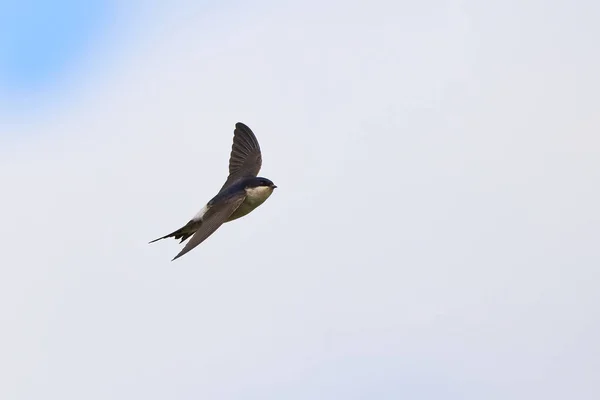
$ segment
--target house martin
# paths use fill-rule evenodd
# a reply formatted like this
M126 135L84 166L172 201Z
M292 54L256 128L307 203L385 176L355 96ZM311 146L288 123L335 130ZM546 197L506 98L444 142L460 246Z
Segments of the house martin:
M259 144L255 136L249 127L239 121L235 126L233 142L229 163L229 176L219 192L186 224L178 230L150 242L150 244L159 240L173 237L182 243L191 237L189 241L179 253L174 257L172 261L182 256L200 244L218 229L223 223L231 221L246 215L262 204L273 192L276 186L271 180L257 176L262 164L262 159Z

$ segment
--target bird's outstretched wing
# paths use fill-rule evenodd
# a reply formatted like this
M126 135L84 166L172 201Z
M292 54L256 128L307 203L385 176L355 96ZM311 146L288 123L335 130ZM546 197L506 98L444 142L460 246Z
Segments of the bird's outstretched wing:
M233 143L229 163L229 175L221 190L240 178L249 177L256 177L262 165L262 158L259 144L251 129L243 123L239 122L235 126Z
M172 261L182 256L200 244L220 227L242 203L247 195L243 192L242 192L228 198L221 203L210 208L203 217L200 225L197 231L193 235L189 241L184 247L179 254L174 257Z

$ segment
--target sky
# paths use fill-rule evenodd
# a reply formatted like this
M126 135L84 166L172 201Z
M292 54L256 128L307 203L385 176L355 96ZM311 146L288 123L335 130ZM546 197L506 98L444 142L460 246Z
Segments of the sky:
M2 184L0 296L0 397L8 399L368 399L565 399L597 399L600 394L600 293L600 218L599 55L597 48L599 4L589 1L369 1L242 2L202 3L182 0L171 2L89 2L89 9L70 1L58 1L53 8L36 1L3 4L0 55L0 180ZM234 125L241 120L256 133L263 153L262 175L279 186L265 204L244 218L224 225L200 246L175 262L170 261L180 248L176 241L147 242L182 226L213 196L225 181Z

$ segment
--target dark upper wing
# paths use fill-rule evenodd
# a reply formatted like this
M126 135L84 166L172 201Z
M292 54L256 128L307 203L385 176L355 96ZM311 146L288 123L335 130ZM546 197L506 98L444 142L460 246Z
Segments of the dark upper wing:
M182 256L200 244L220 227L242 203L246 196L244 192L242 192L225 200L221 203L210 208L203 217L201 225L181 251L172 261Z
M247 177L256 177L262 165L262 159L259 144L255 136L249 127L242 123L238 122L234 131L234 138L229 163L229 175L227 180L221 190L226 187L231 183L240 178Z

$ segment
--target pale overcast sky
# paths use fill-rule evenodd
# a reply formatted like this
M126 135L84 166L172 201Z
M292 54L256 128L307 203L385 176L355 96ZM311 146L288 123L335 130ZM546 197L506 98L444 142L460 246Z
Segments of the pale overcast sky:
M377 1L227 2L220 4L175 1L160 6L95 2L93 13L52 14L68 32L54 38L36 24L18 24L0 58L0 181L2 185L0 283L0 399L43 399L596 399L600 398L600 100L599 3L590 1ZM255 131L264 154L262 174L280 187L262 207L240 220L225 225L199 247L174 263L169 261L181 249L176 241L146 242L180 227L215 194L225 180L234 124L241 120ZM94 17L90 24L63 22ZM73 2L58 1L67 10Z

